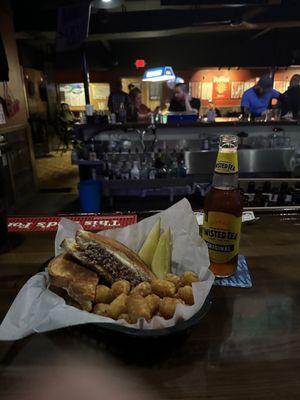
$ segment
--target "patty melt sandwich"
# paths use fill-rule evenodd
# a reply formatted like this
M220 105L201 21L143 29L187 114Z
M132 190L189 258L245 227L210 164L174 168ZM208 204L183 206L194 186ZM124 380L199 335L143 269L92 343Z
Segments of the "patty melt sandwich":
M130 282L133 287L144 281L150 281L157 278L149 269L136 253L118 241L108 237L81 230L78 230L74 239L68 238L63 241L61 245L64 250L81 264L96 272L108 282L112 283L118 280L124 279Z

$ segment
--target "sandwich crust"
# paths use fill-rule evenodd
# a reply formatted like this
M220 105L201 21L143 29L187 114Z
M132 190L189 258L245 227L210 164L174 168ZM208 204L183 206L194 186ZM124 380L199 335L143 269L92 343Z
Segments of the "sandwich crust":
M89 311L92 309L92 303L95 299L96 289L99 278L96 273L74 262L64 255L60 255L51 260L48 266L48 271L52 285L66 290L69 296L78 302L84 310Z

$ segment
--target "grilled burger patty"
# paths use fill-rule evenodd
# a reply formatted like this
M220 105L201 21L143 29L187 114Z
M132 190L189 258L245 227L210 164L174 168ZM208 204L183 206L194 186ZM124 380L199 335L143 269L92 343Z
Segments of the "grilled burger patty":
M106 270L108 270L114 281L124 279L130 281L133 286L136 286L144 280L142 278L137 276L136 272L130 269L125 266L112 254L105 249L96 244L91 243L86 247L84 251L84 255L89 263L96 265L99 264Z

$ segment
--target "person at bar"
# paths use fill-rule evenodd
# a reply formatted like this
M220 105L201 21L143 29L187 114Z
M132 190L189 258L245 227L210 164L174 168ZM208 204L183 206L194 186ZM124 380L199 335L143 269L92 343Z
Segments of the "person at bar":
M273 89L273 81L271 77L267 75L263 75L259 80L256 85L251 88L247 89L244 93L242 97L241 104L242 113L244 118L247 118L250 114L252 118L258 117L265 113L270 106L271 100L279 98L280 94L277 90Z
M130 92L129 95L129 104L127 116L128 121L132 121L133 122L145 120L149 118L151 114L151 110L145 105L142 102L142 95L141 90L137 87L133 87Z
M77 120L73 113L70 109L69 104L65 103L61 103L61 110L58 115L59 121L67 130L72 130L73 128L73 126Z
M285 93L284 93L279 97L279 101L281 110L281 116L285 118L290 116L294 119L300 119L300 74L294 74L290 80L289 86Z
M117 81L113 83L113 89L109 96L108 101L108 107L111 113L118 114L121 107L122 103L124 107L127 112L129 105L129 97L127 93L122 90L122 84L121 80L117 80Z
M170 102L169 111L172 112L186 112L195 113L199 114L200 106L201 108L201 103L200 99L194 98L192 97L188 91L188 88L186 84L182 83L177 83L174 88L174 93L173 97Z

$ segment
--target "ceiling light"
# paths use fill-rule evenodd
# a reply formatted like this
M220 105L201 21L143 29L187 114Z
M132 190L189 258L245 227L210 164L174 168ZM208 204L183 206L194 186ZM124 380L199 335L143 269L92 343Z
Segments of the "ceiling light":
M110 9L114 8L119 7L124 3L124 0L94 0L91 2L91 6L94 8L99 9Z

